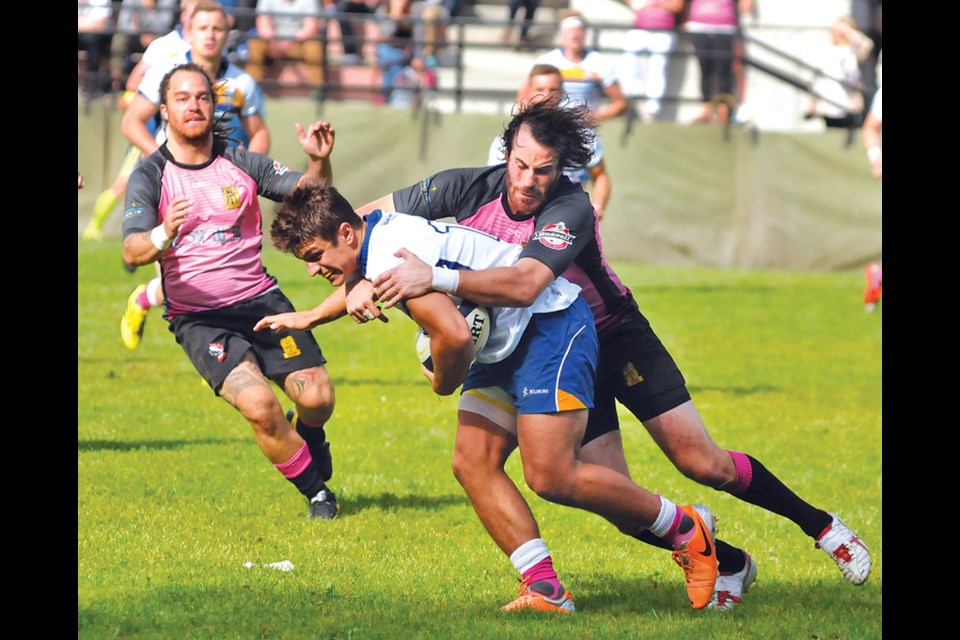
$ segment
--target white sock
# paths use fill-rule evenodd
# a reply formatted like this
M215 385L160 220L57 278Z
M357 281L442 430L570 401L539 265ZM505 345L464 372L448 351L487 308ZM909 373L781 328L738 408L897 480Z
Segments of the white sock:
M161 279L157 277L147 282L146 291L147 298L152 307L159 306L160 302L159 296L161 292Z
M661 506L660 511L654 523L647 529L654 535L660 538L664 538L670 529L676 519L677 509L676 505L659 495Z
M523 544L514 551L510 556L510 561L519 573L522 575L536 564L549 556L548 550L544 540L540 538L535 538Z

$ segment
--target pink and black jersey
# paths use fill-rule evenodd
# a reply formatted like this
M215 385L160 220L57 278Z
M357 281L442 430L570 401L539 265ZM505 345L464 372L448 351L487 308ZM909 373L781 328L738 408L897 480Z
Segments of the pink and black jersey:
M262 215L257 196L279 201L294 188L302 173L293 170L263 155L225 146L218 140L211 161L201 165L182 165L173 159L165 145L145 159L131 176L127 188L122 227L124 236L149 231L162 222L165 211L173 200L184 197L194 202L187 220L160 259L168 318L182 313L214 310L248 300L277 286L277 280L266 271L261 259Z
M591 306L599 335L638 315L639 310L630 290L622 283L605 259L599 234L599 221L588 195L580 185L562 175L542 210L530 215L518 216L511 213L507 204L504 188L506 169L503 165L489 167L453 169L442 171L412 186L393 193L395 207L399 211L431 219L454 217L459 224L481 230L500 239L524 246L521 257L532 257L548 266L556 276L561 275L581 287L581 294Z

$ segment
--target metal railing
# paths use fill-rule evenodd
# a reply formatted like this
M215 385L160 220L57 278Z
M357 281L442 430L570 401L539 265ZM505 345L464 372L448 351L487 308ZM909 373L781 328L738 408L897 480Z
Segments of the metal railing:
M511 24L506 20L491 20L469 15L443 20L446 36L442 42L430 42L422 38L408 40L416 51L427 45L442 46L442 68L452 69L452 85L427 89L412 87L415 97L411 104L418 110L433 103L440 98L452 99L455 111L462 111L466 100L488 100L503 104L512 104L518 87L508 85L502 89L472 87L467 85L464 53L469 50L504 50L510 47L499 42L470 41L469 35L475 28L501 29ZM341 76L330 72L351 67L331 58L331 49L342 47L342 38L330 38L325 23L316 37L323 49L322 74L324 81L321 87L280 82L274 78L265 78L261 83L264 93L275 95L288 91L306 91L316 89L312 95L319 103L345 96L366 96L373 101L385 89L378 85L343 82ZM767 75L798 90L844 108L840 105L814 93L811 82L794 71L798 69L810 74L815 71L810 64L747 33L742 35L745 50L754 48L765 52L767 60L746 54L737 58L745 67ZM620 23L591 23L590 30L592 37L591 47L605 54L622 54L622 49L603 46L604 34L632 29L631 25ZM318 17L324 21L334 20L359 25L383 20L384 16L373 14L341 13L326 13ZM626 95L631 106L628 110L625 135L629 135L636 120L636 105L648 97L641 94ZM659 99L665 103L686 103L701 102L701 97L670 94ZM250 33L234 33L233 55L242 49ZM237 18L252 19L256 14L253 8L238 8L232 11ZM691 58L695 53L678 47L666 55L673 57ZM544 31L555 31L556 23L534 22L534 28ZM429 23L417 16L409 18L420 33ZM835 80L849 89L858 89L873 93L874 87L851 87L840 79ZM736 100L731 96L720 96L723 102L734 105ZM728 51L716 51L716 57L731 57ZM301 16L294 13L276 13L275 16ZM113 29L104 31L103 35L112 35L120 31ZM372 43L361 36L360 47ZM85 78L79 73L78 85L83 87ZM771 64L770 58L780 61L783 65ZM339 76L342 80L330 81L333 76Z

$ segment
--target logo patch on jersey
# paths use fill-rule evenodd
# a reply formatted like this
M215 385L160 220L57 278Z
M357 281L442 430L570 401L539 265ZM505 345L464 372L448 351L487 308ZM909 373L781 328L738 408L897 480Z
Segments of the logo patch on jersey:
M627 363L623 368L622 372L624 377L624 381L629 388L644 381L644 377L637 371L633 363Z
M280 345L283 351L283 355L284 359L292 358L301 355L301 352L293 336L286 336L280 340Z
M428 204L431 202L433 193L436 191L436 187L432 185L432 178L428 178L421 181L419 185L421 199Z
M140 206L135 203L123 212L122 217L125 219L142 214L144 211L143 207Z
M213 342L208 345L208 354L213 357L219 362L223 362L227 355L223 343Z
M570 233L564 222L558 222L547 226L535 233L531 240L538 241L548 248L555 250L561 250L570 246L575 238Z
M226 209L238 209L241 205L241 197L236 187L232 185L222 187L222 192Z
M273 170L276 175L283 175L290 170L284 165L277 161L273 161Z

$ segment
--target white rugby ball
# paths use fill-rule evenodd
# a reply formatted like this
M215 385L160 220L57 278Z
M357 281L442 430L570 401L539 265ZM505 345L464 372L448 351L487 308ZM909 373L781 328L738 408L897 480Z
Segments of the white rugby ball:
M472 336L475 357L483 349L489 337L490 331L490 316L489 311L486 307L478 305L472 302L453 298L465 320ZM416 335L416 348L418 359L428 370L433 371L433 366L430 348L430 335L419 326Z

